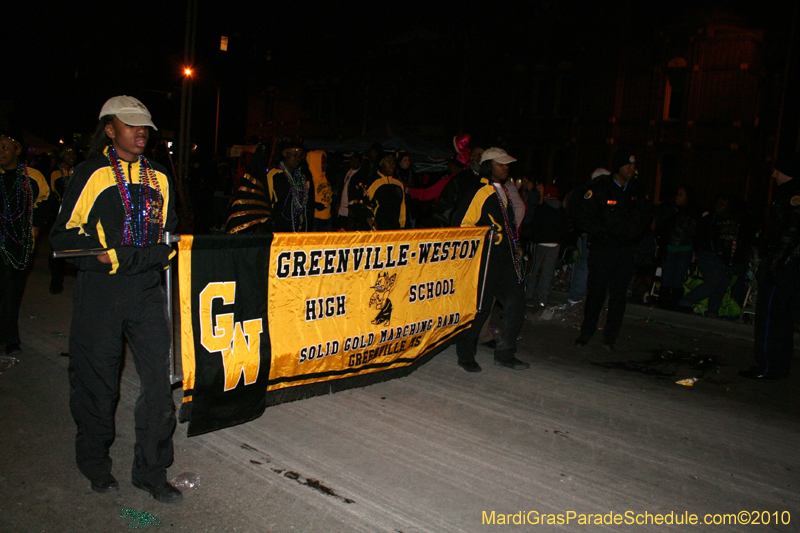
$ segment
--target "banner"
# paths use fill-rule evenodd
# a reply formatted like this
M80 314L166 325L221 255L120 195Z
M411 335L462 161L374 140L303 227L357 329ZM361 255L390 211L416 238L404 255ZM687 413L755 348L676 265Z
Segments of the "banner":
M341 233L277 233L267 236L182 236L179 246L179 278L184 397L181 420L189 422L189 436L245 422L261 415L266 406L362 386L408 375L446 346L474 320L479 283L479 273L486 228L453 228L429 230Z

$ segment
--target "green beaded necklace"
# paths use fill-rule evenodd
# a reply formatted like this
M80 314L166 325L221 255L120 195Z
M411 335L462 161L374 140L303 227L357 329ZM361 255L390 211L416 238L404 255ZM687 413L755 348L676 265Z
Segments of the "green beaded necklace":
M28 264L33 246L33 227L32 223L33 207L33 193L26 166L22 163L18 163L15 182L11 190L7 191L4 177L0 178L0 192L2 204L2 211L0 215L0 253L5 264L22 271ZM21 257L15 256L6 246L9 241L21 246Z

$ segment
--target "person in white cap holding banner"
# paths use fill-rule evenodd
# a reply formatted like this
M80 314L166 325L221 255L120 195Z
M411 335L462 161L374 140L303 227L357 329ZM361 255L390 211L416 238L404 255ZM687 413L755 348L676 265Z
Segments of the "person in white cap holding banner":
M509 164L517 160L501 149L493 147L482 153L480 171L482 186L454 213L454 219L463 227L494 226L496 232L492 246L483 298L483 308L476 316L469 328L461 334L457 342L458 365L467 372L478 372L482 370L475 358L481 328L490 315L493 298L497 299L503 309L501 334L494 351L494 365L519 370L529 368L529 364L516 358L516 340L524 322L526 306L522 281L524 274L518 239L518 229L511 199L506 184L509 173ZM485 279L482 266L480 279Z
M116 96L103 105L87 161L78 166L67 184L61 209L50 235L54 250L99 250L105 253L74 258L79 271L75 284L73 314L69 344L70 409L77 426L76 458L79 469L90 481L92 491L103 493L118 489L109 452L115 436L115 410L119 395L120 368L123 362L123 342L127 340L141 384L134 411L136 438L131 482L160 502L170 503L182 500L182 493L167 482L166 470L173 460L172 437L176 423L169 373L170 326L165 313L166 296L161 284L161 271L167 267L175 251L164 241L164 234L176 228L175 198L170 178L162 166L145 158L144 154L151 131L156 129L148 109L138 100L128 96Z

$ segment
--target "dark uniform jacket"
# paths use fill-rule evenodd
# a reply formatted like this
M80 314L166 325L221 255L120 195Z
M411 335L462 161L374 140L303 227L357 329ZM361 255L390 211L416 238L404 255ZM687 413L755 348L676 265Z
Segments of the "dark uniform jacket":
M617 247L634 248L644 235L651 222L649 202L644 191L637 181L631 180L624 189L615 182L613 176L603 176L594 181L589 182L582 197L576 198L574 221L577 228L589 234L589 247Z
M108 248L111 264L102 263L94 257L82 257L71 259L79 269L106 272L110 274L136 274L165 268L174 254L172 247L164 243L158 244L162 230L170 232L175 230L177 223L171 181L165 168L156 162L150 161L163 199L162 228L152 224L145 246L122 246L125 217L125 212L113 169L104 155L89 159L76 167L67 185L59 214L50 234L50 241L54 250L80 250ZM121 161L123 173L133 199L144 193L148 194L154 203L158 198L158 191L151 187L145 192L140 180L140 164L138 160L132 163Z
M793 263L798 264L797 259L800 255L800 179L794 178L777 187L771 208L769 225L767 229L768 248L768 272L774 280L780 271L790 262L794 259Z

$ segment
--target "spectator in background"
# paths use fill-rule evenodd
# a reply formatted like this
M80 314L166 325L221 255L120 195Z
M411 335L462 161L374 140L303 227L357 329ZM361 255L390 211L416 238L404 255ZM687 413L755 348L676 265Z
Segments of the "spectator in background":
M354 177L356 177L356 182L361 181L355 176L362 170L361 157L359 153L353 153L350 158L349 168L343 179L337 210L337 216L334 224L334 228L340 231L348 229L349 205L349 189Z
M588 243L588 233L574 227L578 234L576 244L580 257L578 262L574 268L572 281L570 286L568 298L568 304L575 305L581 302L586 295L589 270L588 265L589 250ZM566 207L572 221L574 221L575 214L573 206L579 201L586 191L588 185L581 187L575 187L566 200ZM610 175L610 172L604 168L597 168L592 174L590 184L604 176Z
M314 207L312 227L313 232L332 231L331 210L332 190L327 178L327 169L328 167L327 156L324 151L312 151L307 154L308 167L312 178L312 186L314 190Z
M405 187L415 187L415 175L413 171L411 158L410 154L401 151L397 156L397 167L395 173L397 178L403 183Z
M535 210L531 223L532 227L529 232L532 237L530 248L532 254L531 267L526 277L525 294L528 304L538 308L546 306L552 286L555 269L559 258L560 244L569 232L569 220L565 209L558 197L558 189L553 185L548 185L543 188L543 201Z
M656 220L656 234L660 241L659 248L663 254L661 280L661 289L659 295L659 305L666 309L673 309L683 295L683 287L693 256L694 241L697 231L698 217L692 202L690 186L685 184L679 187L672 202L662 206Z
M77 158L77 154L74 148L70 145L64 145L59 152L59 157L60 161L58 165L52 172L50 176L50 203L52 207L52 217L50 220L54 219L58 211L64 192L66 184L72 174ZM55 258L49 257L48 262L51 272L51 278L49 290L50 294L60 294L64 289L63 285L66 267L66 260L59 258Z
M708 306L707 317L717 317L725 295L734 276L742 282L748 269L751 246L754 240L752 227L748 216L740 199L723 193L716 196L713 212L707 213L702 217L698 224L697 238L698 264L703 281L683 297L678 303L681 307L691 307L708 297Z
M473 147L470 152L469 166L457 174L445 185L433 207L432 214L420 227L458 227L458 222L453 217L455 212L466 199L471 198L475 191L482 186L479 174L482 156L485 151L479 147Z
M446 174L438 179L434 184L424 187L418 187L406 188L409 210L414 222L413 227L427 227L431 224L430 220L433 216L433 208L450 181L463 170L460 162L454 158L448 161ZM416 221L422 220L421 224Z

